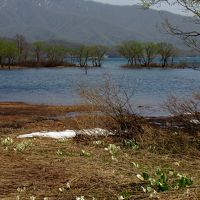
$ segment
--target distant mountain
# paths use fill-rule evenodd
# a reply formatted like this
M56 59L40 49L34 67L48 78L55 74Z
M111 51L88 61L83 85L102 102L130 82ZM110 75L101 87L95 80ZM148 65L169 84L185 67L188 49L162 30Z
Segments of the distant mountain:
M0 0L0 37L14 37L17 33L22 34L32 41L35 40L64 40L77 43L114 45L125 40L159 41L166 41L175 43L180 46L181 41L171 36L159 32L157 26L160 26L166 17L167 18L174 23L179 25L181 27L187 27L188 30L196 28L189 22L188 18L167 12L160 12L153 10L144 11L138 6L120 6L104 4L89 1L79 0Z

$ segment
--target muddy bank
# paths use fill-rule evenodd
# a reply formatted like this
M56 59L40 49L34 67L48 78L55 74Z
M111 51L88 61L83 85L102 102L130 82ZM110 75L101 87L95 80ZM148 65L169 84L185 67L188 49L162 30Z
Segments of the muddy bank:
M24 103L20 102L0 102L0 130L2 135L8 131L16 132L21 134L26 133L25 129L31 132L40 131L48 131L55 130L59 131L67 129L72 129L72 130L81 128L95 128L94 118L96 118L96 122L98 125L98 117L99 119L103 116L99 112L95 110L91 106L87 105L62 106L37 105ZM174 130L182 128L182 124L177 121L174 117L146 117L145 119L148 123L157 128L168 129L172 129Z

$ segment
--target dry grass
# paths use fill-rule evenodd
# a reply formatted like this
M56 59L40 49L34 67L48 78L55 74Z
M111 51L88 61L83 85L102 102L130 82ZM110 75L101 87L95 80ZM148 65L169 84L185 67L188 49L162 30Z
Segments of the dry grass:
M10 137L14 138L14 143L5 150L5 146L0 145L0 159L1 163L0 168L0 199L5 200L15 200L17 196L24 200L29 199L32 195L42 200L46 197L51 200L75 200L77 196L83 196L87 199L97 198L97 200L117 200L119 195L126 192L131 194L130 199L149 199L149 194L144 194L141 189L141 182L135 175L144 171L151 173L155 172L157 167L164 168L170 168L193 177L194 183L191 188L180 190L174 190L159 194L160 199L165 200L181 199L188 200L193 199L195 200L200 199L200 163L199 153L192 141L184 135L165 132L161 130L156 130L150 127L145 127L146 133L141 139L141 146L139 150L134 150L123 147L122 142L111 137L101 138L92 138L89 140L78 138L62 141L47 139L31 139L32 146L25 151L16 153L13 149L23 140L16 139L16 136L22 133L27 133L40 130L55 130L72 129L77 128L77 124L82 127L96 127L91 121L94 116L85 115L85 112L90 112L91 108L86 106L52 107L43 105L39 106L17 103L0 103L0 130L1 138ZM122 148L115 156L117 161L111 159L111 155L104 149L110 144L114 144ZM82 115L74 117L68 116L67 113L83 111ZM99 145L93 144L95 140L99 140L104 141ZM82 155L82 149L91 154L90 156ZM139 168L134 166L132 162L140 164ZM187 147L183 146L185 140L188 141ZM18 188L25 188L25 190L20 192ZM102 120L101 116L94 118ZM157 148L148 148L153 145ZM58 150L64 154L59 155ZM174 146L175 151L170 150ZM58 190L65 188L63 192ZM70 185L70 189L66 187Z

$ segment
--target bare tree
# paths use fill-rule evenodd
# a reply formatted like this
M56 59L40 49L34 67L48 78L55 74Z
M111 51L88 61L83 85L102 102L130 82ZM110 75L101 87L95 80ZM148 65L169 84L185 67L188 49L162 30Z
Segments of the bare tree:
M147 9L152 6L157 4L161 5L160 4L166 3L172 6L178 5L179 6L184 9L184 11L193 15L192 19L191 17L193 23L199 25L200 23L200 1L198 0L141 0L142 4L145 9ZM188 31L184 30L166 19L164 23L162 24L165 26L163 26L167 32L182 39L185 43L187 45L190 47L191 47L200 52L200 32L196 30L190 30Z
M22 35L17 34L16 37L15 37L18 50L18 56L19 54L18 61L20 64L23 60L24 63L27 59L29 51L29 46L27 42L26 43L26 38Z

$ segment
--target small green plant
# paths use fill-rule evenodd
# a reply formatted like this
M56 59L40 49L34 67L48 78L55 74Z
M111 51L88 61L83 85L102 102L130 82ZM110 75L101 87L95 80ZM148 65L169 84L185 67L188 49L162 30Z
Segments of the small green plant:
M138 163L134 162L130 163L136 168L140 168L140 165Z
M2 139L1 140L1 145L3 146L7 146L5 147L10 146L13 144L13 139L9 137L6 138Z
M198 140L197 143L197 149L200 150L200 140Z
M80 155L86 157L90 157L92 155L90 153L85 151L86 150L81 150L81 151Z
M104 149L109 152L111 154L111 158L113 161L118 162L117 158L115 157L120 150L120 146L116 146L115 144L109 144L107 148Z
M193 182L192 178L189 178L185 175L178 174L176 175L180 178L177 180L177 189L184 188L193 184Z
M149 173L143 172L142 174L138 174L137 177L139 179L145 183L145 185L141 187L145 193L151 193L152 195L157 193L158 192L162 192L167 191L171 189L177 189L184 188L193 184L192 178L188 178L186 175L182 175L173 171L174 170L170 170L166 172L158 168L153 177L148 174Z
M65 192L67 190L63 187L60 187L58 190L61 192Z
M30 148L32 145L31 141L22 141L24 142L17 143L15 148L13 149L17 152L22 152Z
M18 196L20 195L16 196L16 200L20 200L20 196Z
M99 146L104 145L104 141L99 140L97 141L93 141L93 143L95 146Z
M86 200L84 196L79 196L81 197L76 197L76 200Z
M60 143L64 143L68 141L66 138L60 138L62 139L58 139L57 142Z
M59 190L59 191L63 193L64 192L70 189L71 187L70 183L68 182L57 190Z
M36 200L36 197L32 195L32 197L31 195L29 199L32 200ZM18 196L20 195L16 196L16 200L21 200L20 196ZM45 196L43 200L48 200L47 196L46 198Z
M115 155L120 151L120 147L115 145L116 144L109 144L107 148L104 149L107 151L109 151L110 154L114 156Z
M59 156L64 156L65 154L66 153L62 150L59 150L55 153Z
M36 200L36 197L35 196L31 196L30 199L31 200Z
M17 191L18 193L22 193L26 191L26 187L21 188L19 187L18 186Z
M134 150L138 150L139 148L139 144L136 144L138 143L134 140L124 140L123 143L124 147L129 148Z
M83 196L79 196L81 197L76 197L76 200L85 200L87 199ZM93 196L91 200L98 200L94 197Z
M127 191L123 191L119 197L118 195L118 200L130 200L131 198L131 193Z

